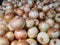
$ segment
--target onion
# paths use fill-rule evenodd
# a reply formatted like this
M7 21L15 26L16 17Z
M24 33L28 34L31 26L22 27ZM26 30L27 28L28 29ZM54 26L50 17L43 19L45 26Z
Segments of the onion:
M38 26L39 24L39 20L38 19L34 19L35 26Z
M5 34L5 30L2 30L1 28L0 32L0 36L3 36Z
M25 25L25 21L22 17L16 16L8 23L10 24L7 25L11 32L12 31L13 31L19 28L23 28Z
M53 10L49 10L47 13L47 17L50 18L54 18L56 16L56 12Z
M38 18L38 11L36 10L31 10L29 13L29 17L34 18Z
M49 45L60 45L60 40L58 39L51 39Z
M9 42L6 38L0 37L0 45L9 45Z
M43 12L47 12L49 9L49 7L47 5L42 8Z
M37 41L33 39L30 38L26 40L29 44L30 45L37 45Z
M60 23L60 13L57 13L55 19L56 22Z
M48 34L50 38L58 38L60 34L58 29L52 28L51 28L47 31L47 35Z
M16 45L18 41L16 40L15 40L11 42L11 45Z
M45 32L49 29L49 25L45 22L41 22L39 25L40 32L41 31Z
M27 45L29 44L25 41L27 40L20 40L19 43L18 41L16 45Z
M5 37L11 41L14 39L14 35L13 32L7 32L5 35Z
M37 37L38 42L42 44L46 44L49 43L49 38L48 34L44 32L40 32Z
M38 30L37 27L33 27L29 29L28 30L28 37L32 38L36 38L37 34L38 34Z
M16 9L16 14L20 16L24 15L23 14L23 10L19 9Z
M48 19L47 18L46 23L48 23L50 27L53 27L55 23L53 19Z
M14 32L16 40L17 39L26 39L27 37L27 32L26 31L22 29L23 30L19 30Z
M34 21L35 20L28 18L26 20L26 27L30 28L34 26Z
M54 23L56 24L53 26L53 28L58 29L60 28L59 24L58 23Z
M14 16L14 14L8 14L4 16L4 18L8 23Z
M39 19L45 19L45 13L44 12L40 12L39 15Z

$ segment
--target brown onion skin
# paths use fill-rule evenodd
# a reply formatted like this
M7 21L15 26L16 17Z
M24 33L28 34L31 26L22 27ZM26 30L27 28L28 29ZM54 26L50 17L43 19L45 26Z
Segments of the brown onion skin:
M21 40L19 41L18 41L16 45L27 45L29 44L25 41L27 40Z
M15 44L19 41L15 40L11 42L11 45L17 45Z
M22 29L22 30L15 31L14 34L16 39L26 39L27 37L27 32L26 31Z

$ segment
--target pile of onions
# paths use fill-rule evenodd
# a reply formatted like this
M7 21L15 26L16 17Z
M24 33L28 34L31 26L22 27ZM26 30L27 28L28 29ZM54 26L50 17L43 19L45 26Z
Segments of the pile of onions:
M2 5L0 5L0 45L60 45L60 0L4 0L2 3Z

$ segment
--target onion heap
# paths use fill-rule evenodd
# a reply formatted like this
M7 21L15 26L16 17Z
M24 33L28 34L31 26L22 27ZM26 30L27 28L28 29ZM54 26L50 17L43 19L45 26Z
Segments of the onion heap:
M2 5L0 5L0 45L60 45L60 0L4 0L2 3Z

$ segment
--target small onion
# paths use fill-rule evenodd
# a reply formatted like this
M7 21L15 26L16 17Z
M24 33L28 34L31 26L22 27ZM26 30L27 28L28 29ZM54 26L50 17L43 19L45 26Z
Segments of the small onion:
M46 23L48 23L50 27L53 27L55 23L53 19L48 19L47 18Z
M30 8L26 6L24 8L25 13L28 13L30 10Z
M14 35L13 32L7 32L5 35L5 37L11 41L14 39Z
M56 12L59 12L60 14L60 7L56 7L55 11L56 9Z
M39 15L39 19L45 19L45 13L44 12L40 12Z
M59 24L58 23L54 23L56 24L53 26L53 28L58 29L60 28Z
M5 30L0 29L0 36L3 36L5 34Z
M50 18L54 18L56 16L56 12L53 10L49 10L47 13L47 17Z
M49 8L51 9L55 9L56 7L55 3L51 3L50 5L49 3Z
M49 45L60 45L60 40L58 39L51 39Z
M27 3L31 6L29 7L33 6L33 2L34 4L33 0L27 0Z
M42 8L43 12L47 12L49 9L49 7L47 5Z
M26 27L28 27L29 28L34 26L34 20L29 18L28 18L26 20Z
M41 10L42 10L42 8L44 4L39 2L38 0L37 2L37 8Z
M9 45L9 42L6 38L0 37L0 45Z
M20 7L22 6L22 3L20 2L19 1L17 5Z
M17 42L16 45L28 45L27 41L25 40L21 40Z
M36 10L31 10L29 13L29 17L34 18L38 18L38 11Z
M25 21L22 17L16 16L8 23L10 24L7 25L11 32L12 31L13 31L19 28L23 28L25 25Z
M38 19L34 19L35 26L38 26L39 24L39 20Z
M30 38L25 41L27 41L29 45L37 45L37 41L33 39Z
M23 14L23 10L19 9L16 9L16 14L20 16L24 15Z
M28 37L32 38L36 38L37 34L38 34L38 30L37 27L33 27L29 29L28 30Z
M15 31L14 34L16 39L26 39L27 37L27 32L24 30L17 30L19 31Z
M11 42L11 45L16 45L18 41L16 40L15 40Z
M1 23L0 21L0 30L2 30L7 31L7 27L3 22Z
M25 15L24 13L22 17L25 19L29 18L28 17L28 16L25 12Z
M39 28L41 32L42 30L44 32L48 30L49 29L49 25L45 22L42 22L39 24Z
M47 35L48 34L50 38L58 38L60 34L58 29L51 28L47 31Z
M60 23L60 13L57 13L55 19L56 22Z
M40 32L37 37L38 42L42 44L46 44L49 43L49 38L48 34L44 32Z
M4 18L8 23L14 16L14 14L8 14L4 16Z

